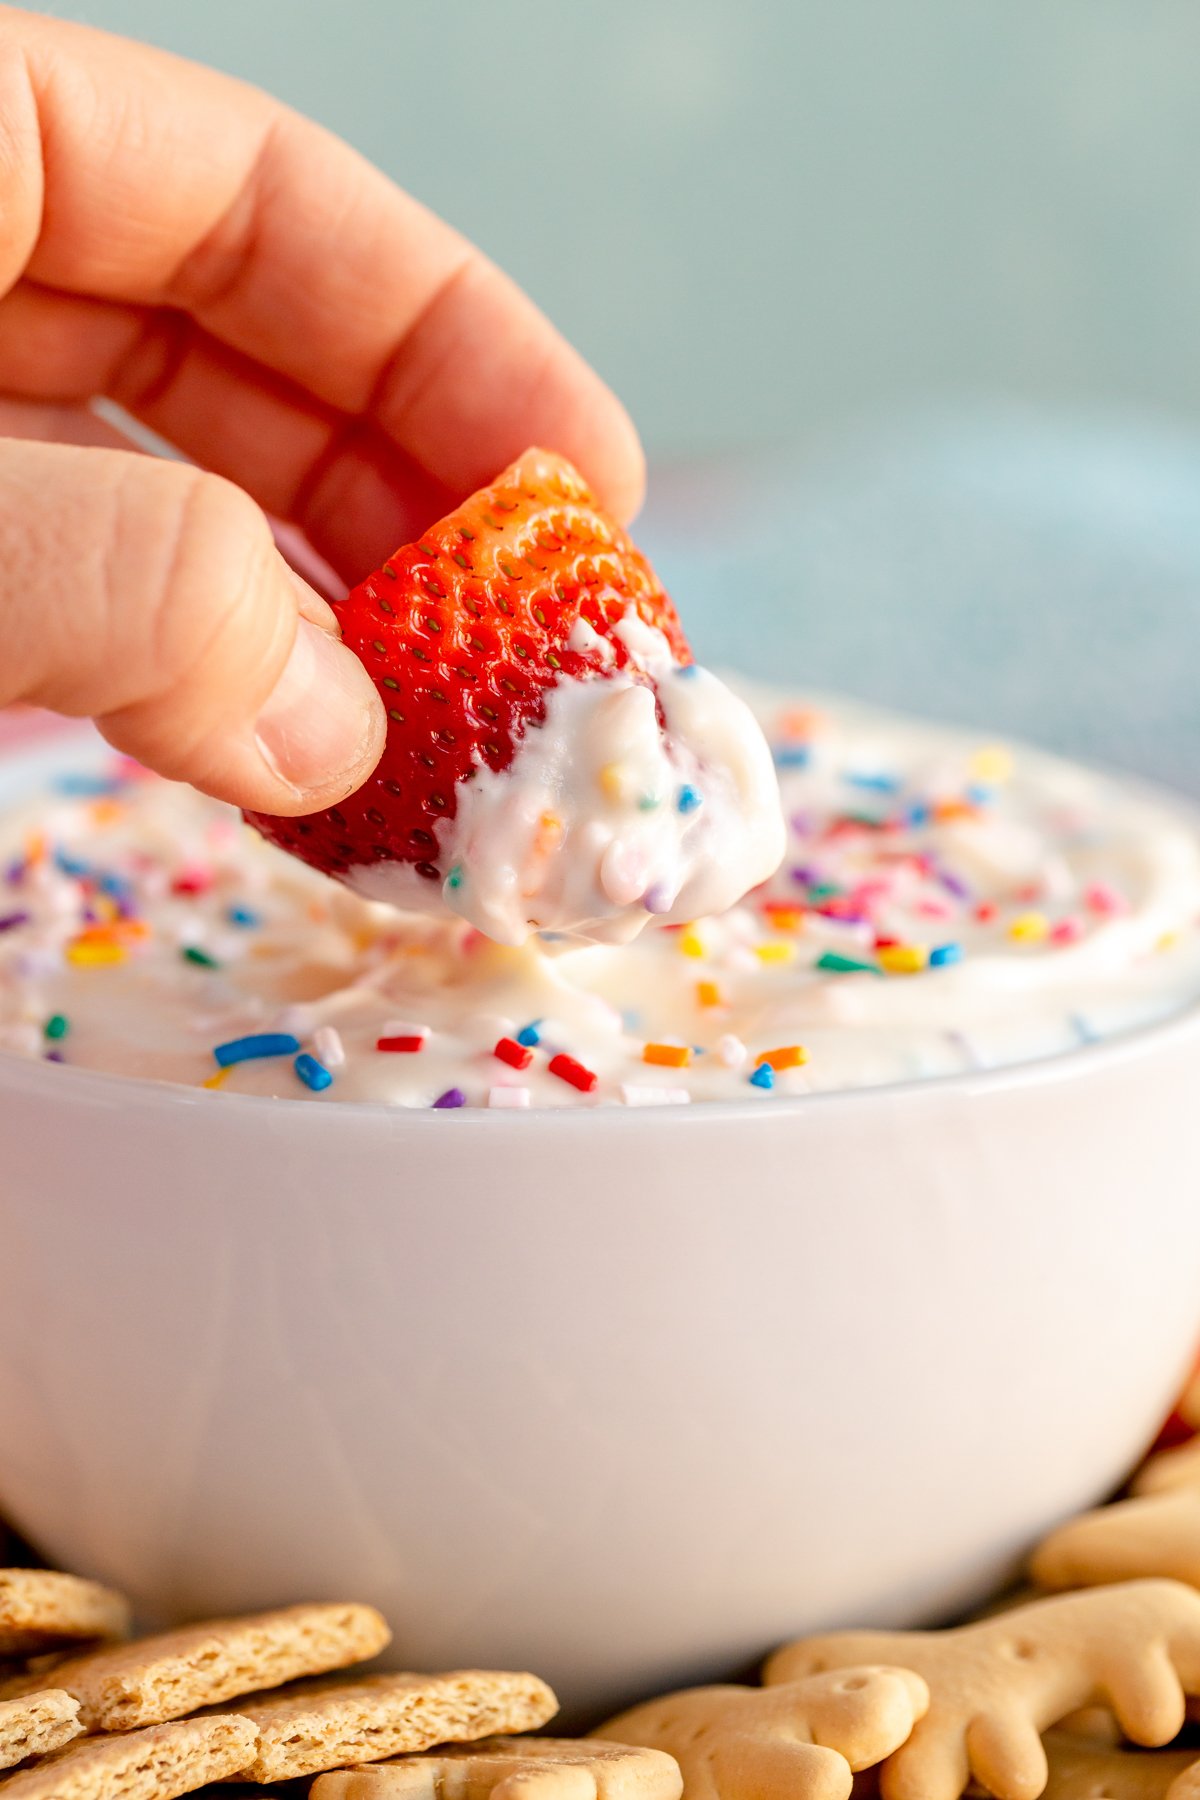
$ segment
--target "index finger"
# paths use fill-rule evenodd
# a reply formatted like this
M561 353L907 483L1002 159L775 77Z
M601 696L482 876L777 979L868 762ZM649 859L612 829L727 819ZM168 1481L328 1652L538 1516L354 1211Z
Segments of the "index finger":
M639 502L643 467L635 433L618 401L522 293L460 236L337 138L255 89L157 50L4 6L0 18L0 294L23 277L51 290L189 313L209 334L347 417L363 416L438 485L460 493L478 485L531 441L544 440L578 462L614 509L627 516Z

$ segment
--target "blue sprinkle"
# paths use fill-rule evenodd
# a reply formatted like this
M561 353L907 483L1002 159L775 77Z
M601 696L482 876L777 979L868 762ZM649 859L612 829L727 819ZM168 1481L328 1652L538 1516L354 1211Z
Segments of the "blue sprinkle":
M1085 1045L1097 1042L1097 1033L1086 1018L1081 1013L1075 1012L1070 1015L1070 1022L1081 1043Z
M466 1095L462 1090L456 1087L452 1087L440 1095L432 1104L432 1109L452 1109L466 1106Z
M227 912L227 918L230 923L239 926L249 928L257 927L261 922L260 915L250 908L240 905L232 905Z
M931 808L926 802L918 802L907 808L905 814L905 819L908 825L914 827L923 826L929 822L931 815Z
M313 1091L321 1091L332 1085L333 1077L330 1071L309 1053L302 1053L296 1057L293 1065L296 1073L302 1082Z
M252 1034L215 1046L213 1053L219 1066L226 1067L248 1060L276 1056L293 1055L300 1051L300 1042L294 1035L286 1033L262 1033Z
M530 1048L538 1046L541 1041L541 1035L540 1028L542 1021L538 1020L529 1023L517 1032L515 1041L521 1046Z
M540 930L537 934L540 941L548 943L565 941L567 934L563 932L552 930Z
M121 792L126 784L123 778L80 772L62 774L53 784L55 792L65 797L96 798L111 796Z
M850 785L863 790L887 794L895 793L902 784L897 776L880 772L856 771L845 771L842 778Z
M777 766L787 768L802 768L807 766L811 760L811 750L809 746L801 744L781 744L773 747L772 754Z
M677 810L682 814L690 813L698 809L703 803L703 797L691 784L684 784L679 789L676 800Z
M960 962L963 956L963 950L961 944L954 942L950 942L931 949L928 956L928 967L935 967L946 966Z
M749 1077L750 1084L760 1089L767 1090L773 1089L775 1076L774 1071L769 1063L761 1063Z
M970 783L965 790L967 799L973 804L980 806L986 806L992 803L995 797L995 788L982 783Z
M689 663L676 668L675 673L681 678L693 678L699 673L699 666L694 663Z
M89 866L85 861L71 856L66 852L60 849L54 853L54 863L61 873L73 878L79 878L89 873Z

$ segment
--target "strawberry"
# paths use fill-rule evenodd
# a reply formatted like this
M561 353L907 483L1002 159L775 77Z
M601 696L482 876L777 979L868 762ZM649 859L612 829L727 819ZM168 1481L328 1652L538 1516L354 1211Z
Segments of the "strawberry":
M526 730L543 722L547 692L561 679L596 679L631 666L630 650L614 630L630 609L665 636L678 664L692 660L675 608L646 559L619 525L601 510L579 473L559 455L535 448L357 585L337 607L345 643L359 655L379 687L390 719L384 753L371 779L340 805L299 819L248 812L245 817L273 842L334 877L371 862L402 861L433 883L446 877L438 856L437 828L455 815L459 788L482 765L505 770ZM572 632L582 619L591 633Z

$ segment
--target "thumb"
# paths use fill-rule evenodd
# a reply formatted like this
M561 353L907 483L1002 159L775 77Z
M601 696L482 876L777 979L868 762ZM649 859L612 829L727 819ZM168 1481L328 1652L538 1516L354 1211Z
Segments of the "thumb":
M191 467L127 452L0 439L0 706L19 699L77 716L93 716L110 743L156 770L242 807L285 814L306 813L334 803L363 783L382 752L385 728L383 704L359 658L338 642L333 614L277 553L263 512L240 488Z

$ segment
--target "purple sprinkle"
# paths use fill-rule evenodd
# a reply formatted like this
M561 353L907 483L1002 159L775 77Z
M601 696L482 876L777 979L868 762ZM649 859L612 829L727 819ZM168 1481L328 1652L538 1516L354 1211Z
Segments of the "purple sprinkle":
M810 865L796 865L789 870L790 879L803 885L810 886L818 883L820 879L819 872Z
M962 900L968 900L971 896L971 891L968 885L955 875L943 869L938 875L939 882L949 893Z
M23 859L18 859L6 867L5 879L8 886L18 886L23 883L26 872L26 865Z
M17 911L0 917L0 933L14 929L30 922L32 915L26 911Z
M57 1063L63 1063L65 1059L61 1051L56 1049L45 1052L44 1060Z
M646 890L642 898L642 902L647 912L654 914L662 914L669 911L673 902L672 897L668 893L664 883L656 883Z
M814 827L812 816L801 811L791 815L790 822L791 830L798 838L804 838L813 835Z
M452 1087L444 1092L432 1103L433 1109L451 1109L464 1107L466 1103L466 1096L462 1089Z

